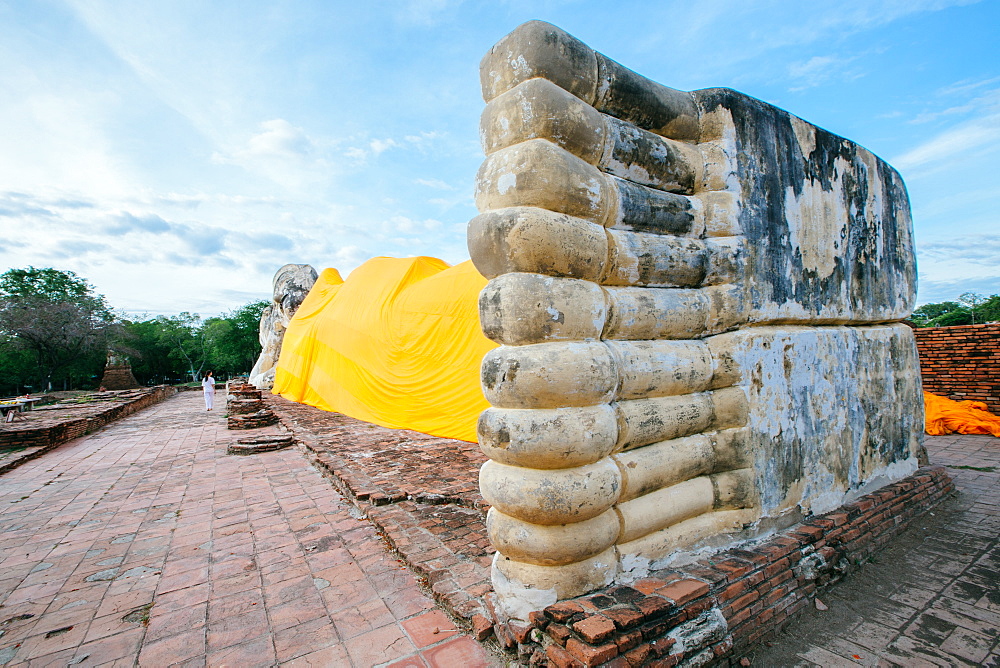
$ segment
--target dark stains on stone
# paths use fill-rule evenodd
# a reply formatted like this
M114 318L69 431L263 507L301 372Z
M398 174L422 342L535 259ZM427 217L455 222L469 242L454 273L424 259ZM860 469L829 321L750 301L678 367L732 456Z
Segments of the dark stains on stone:
M740 222L747 237L756 241L748 249L748 262L757 278L750 290L751 308L766 311L771 304L799 303L810 316L819 317L824 309L838 313L845 320L881 322L902 317L912 308L916 276L912 248L908 198L901 178L888 164L876 157L874 163L883 192L869 193L868 166L858 145L817 127L815 131L815 148L804 156L793 128L792 116L783 110L728 89L708 89L694 92L706 113L723 108L731 111L737 134L739 178L743 188ZM826 276L804 265L802 257L794 242L786 217L789 193L800 198L807 183L816 183L827 193L837 188L837 168L846 164L839 197L850 218L840 232L831 272Z
M646 187L621 179L614 178L620 195L618 218L615 228L660 234L685 235L691 231L694 221L693 209L689 199L682 196Z

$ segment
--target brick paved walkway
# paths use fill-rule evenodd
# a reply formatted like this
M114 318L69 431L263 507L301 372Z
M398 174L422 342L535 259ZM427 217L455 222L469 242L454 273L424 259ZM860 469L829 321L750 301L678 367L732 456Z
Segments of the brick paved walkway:
M178 665L455 666L487 665L491 659L475 641L460 633L391 554L368 522L357 519L338 493L295 448L248 457L225 456L226 444L247 433L226 432L223 410L205 413L200 393L184 393L72 443L0 477L0 665Z
M265 395L265 401L321 466L386 537L411 568L429 582L438 604L477 629L481 638L486 635L488 613L483 603L483 596L491 591L490 567L494 551L485 532L485 515L488 507L479 492L478 471L486 459L477 444L426 435L414 431L389 429L286 400L279 396Z
M822 666L1000 666L1000 439L989 436L947 436L926 438L931 463L947 466L959 493L938 507L870 563L820 598L828 610L811 609L766 646L747 656L753 666L817 665Z

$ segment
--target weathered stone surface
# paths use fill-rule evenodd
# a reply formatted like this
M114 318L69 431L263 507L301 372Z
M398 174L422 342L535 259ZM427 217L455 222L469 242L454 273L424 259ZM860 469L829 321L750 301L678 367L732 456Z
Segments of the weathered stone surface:
M570 598L608 585L613 581L618 569L615 547L609 549L597 555L574 563L557 566L544 566L518 561L497 552L494 557L492 575L493 588L501 602L503 612L512 618L526 620L529 612L543 609L561 599Z
M275 368L277 364L285 331L291 319L319 276L311 265L297 264L289 264L280 268L274 277L272 303L267 306L261 316L259 335L262 351L249 376L249 382L259 388L266 389L273 387Z
M487 530L493 545L507 556L522 562L546 566L556 566L580 561L596 555L611 547L618 540L620 527L619 514L610 509L592 518L577 523L548 526L526 522L502 513L492 507L487 516Z
M672 89L648 80L593 50L569 34L550 24L540 21L532 21L522 25L495 45L481 62L480 73L484 99L488 102L500 94L527 80L538 77L551 81L600 111L661 135L682 140L697 140L699 132L698 110L690 94Z
M609 404L578 408L574 407L540 410L490 408L481 415L478 428L480 449L493 460L504 464L541 469L569 468L596 462L611 453L616 444L618 436L618 421L614 410Z
M746 451L752 453L764 514L776 516L789 511L823 513L886 483L912 473L917 467L917 454L922 440L923 410L918 362L911 329L903 324L864 327L784 327L752 328L724 335L735 343L734 355L743 373L743 384L748 393L749 407L745 440Z
M505 514L527 522L542 525L566 524L588 520L604 512L617 501L621 488L621 474L609 457L595 463L567 469L540 470L508 466L490 460L480 470L480 488L485 500Z
M626 580L691 548L719 546L839 504L914 471L923 421L912 333L898 322L913 309L915 268L908 199L897 172L865 149L746 95L722 88L683 93L648 80L594 51L556 27L537 21L524 24L493 47L480 64L485 100L480 134L487 157L477 177L476 200L482 213L469 224L469 247L474 263L491 281L479 303L484 332L503 345L486 356L481 370L485 395L494 406L480 421L481 449L492 458L481 474L482 494L498 509L492 534L499 549L493 576L502 607L515 617L540 601L617 577ZM592 555L607 538L588 524L612 512L621 520L612 557ZM544 562L546 539L559 563ZM595 558L603 565L586 576L584 565ZM615 470L613 483L596 474Z

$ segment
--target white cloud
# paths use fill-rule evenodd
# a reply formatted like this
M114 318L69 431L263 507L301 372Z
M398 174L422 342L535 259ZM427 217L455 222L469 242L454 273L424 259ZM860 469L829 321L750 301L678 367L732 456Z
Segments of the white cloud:
M843 58L832 56L815 56L804 62L794 63L788 66L788 74L791 79L797 81L799 85L790 87L790 91L799 91L818 86L832 79L854 80L864 75L860 70L848 68L850 64L858 59L860 55Z
M970 150L978 153L993 152L1000 148L1000 114L995 114L962 124L943 132L890 161L894 165L899 169L904 170L936 163L940 167L945 161L966 155Z
M776 66L768 56L781 51L793 52L792 58L801 58L801 52L816 44L825 51L854 35L877 29L913 15L976 3L981 0L844 0L834 3L817 0L760 0L753 2L738 0L675 0L644 8L646 29L630 37L630 47L653 63L670 63L663 72L670 76L661 83L684 88L687 81L700 85L734 85L742 81L773 82L785 65ZM663 53L688 53L697 55L685 59L684 68L677 68L672 60L662 58ZM848 76L857 77L861 72L851 72ZM671 30L663 30L662 25L669 25ZM829 57L825 54L815 54L820 58Z
M391 138L384 139L373 139L369 144L370 151L376 156L391 148L397 147L401 146L397 141Z
M279 118L266 121L259 124L260 131L249 137L245 144L227 151L218 151L212 155L213 162L220 164L232 164L261 175L283 186L296 189L312 185L331 178L331 165L324 155L323 149L301 128Z
M955 124L890 161L899 169L904 170L920 167L932 172L938 171L952 160L957 158L967 162L972 155L989 155L1000 154L1000 89L995 89L965 104L952 107L940 112L923 115L924 120L934 120L950 116L968 114L973 117Z
M930 260L937 260L951 263L956 262L978 264L989 269L991 274L1000 277L1000 263L996 262L1000 254L1000 234L965 235L964 236L942 241L936 241L917 244L921 256Z
M413 180L416 184L426 186L426 187L439 190L454 191L455 187L439 179L430 178L430 179L421 178Z

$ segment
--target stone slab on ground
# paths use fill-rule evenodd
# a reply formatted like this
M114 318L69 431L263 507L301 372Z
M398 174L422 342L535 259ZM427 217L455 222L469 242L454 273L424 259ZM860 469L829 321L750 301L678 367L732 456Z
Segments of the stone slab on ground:
M441 611L376 532L295 448L246 457L226 456L226 446L244 434L228 433L222 412L205 412L200 394L182 393L26 464L0 477L0 664L15 666L42 665L330 665L359 666L392 665L465 666L488 665L492 658Z

